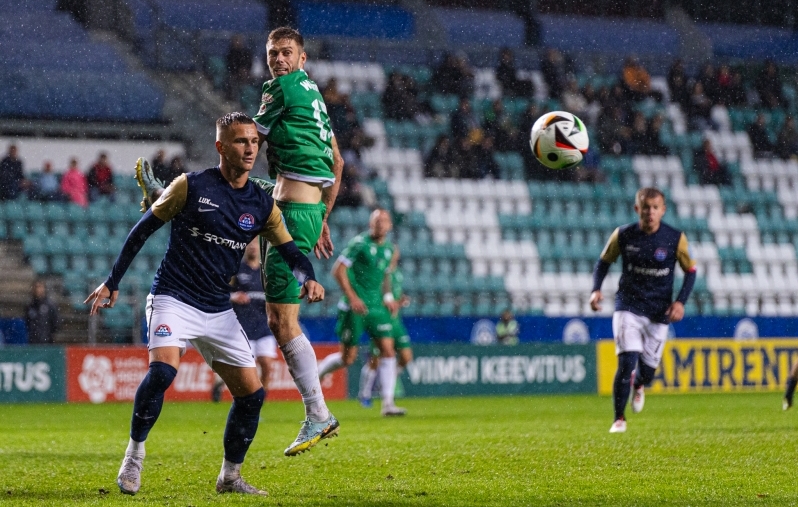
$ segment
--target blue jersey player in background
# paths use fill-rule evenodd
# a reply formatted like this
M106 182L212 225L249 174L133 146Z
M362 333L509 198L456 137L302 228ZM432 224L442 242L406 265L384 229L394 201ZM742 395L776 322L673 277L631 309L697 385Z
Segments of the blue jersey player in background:
M246 245L261 234L282 255L302 285L301 294L312 302L324 299L324 288L316 282L312 264L300 251L285 227L281 212L270 195L248 178L258 152L259 138L253 120L243 113L231 113L216 121L216 148L220 156L219 166L177 177L133 228L127 238L109 276L87 299L93 315L103 308L113 307L117 299L119 283L133 259L150 235L171 220L169 243L147 299L149 368L135 395L129 443L116 481L122 493L134 495L139 489L147 436L161 412L165 392L174 380L187 340L199 351L209 366L225 381L233 396L223 440L224 460L215 486L218 493L232 492L261 495L267 493L246 483L240 475L240 469L257 429L264 393L247 338L231 306L229 282L238 271Z
M661 221L666 209L664 193L655 188L644 188L637 191L634 208L639 217L638 222L619 227L612 233L595 267L593 291L590 297L591 309L600 311L602 299L601 286L612 263L620 256L622 260L622 272L617 293L612 324L618 364L613 391L615 417L610 433L626 432L625 408L631 389L635 389L632 404L633 412L638 413L644 408L644 388L653 378L662 356L670 322L678 322L684 317L684 305L692 290L696 277L696 263L690 256L685 234ZM677 261L685 275L683 284L675 302L673 298L674 271Z
M269 376L272 367L272 363L277 357L277 342L268 325L266 310L266 302L261 273L259 240L253 240L246 248L244 258L231 285L233 290L230 297L235 312L250 341L251 346L261 373L260 378L266 394L268 394Z

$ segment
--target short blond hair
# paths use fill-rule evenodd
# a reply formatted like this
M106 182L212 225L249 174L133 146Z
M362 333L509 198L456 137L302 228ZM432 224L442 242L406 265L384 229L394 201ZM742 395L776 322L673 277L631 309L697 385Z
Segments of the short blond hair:
M658 189L653 187L645 187L638 190L635 197L635 203L637 206L641 206L645 200L654 198L658 197L662 198L664 203L666 199L664 193Z

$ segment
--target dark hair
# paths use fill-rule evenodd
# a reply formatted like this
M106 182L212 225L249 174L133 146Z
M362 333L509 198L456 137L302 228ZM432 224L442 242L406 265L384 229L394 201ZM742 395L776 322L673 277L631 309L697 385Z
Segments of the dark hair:
M287 26L279 27L270 32L267 40L267 44L270 42L274 42L285 39L289 39L295 41L300 48L304 48L304 39L298 30Z
M244 124L254 124L254 120L246 114L241 112L232 112L234 113L229 113L217 119L216 124L217 130L227 127L235 123Z
M665 196L662 191L656 188L652 187L645 187L637 191L635 199L635 204L639 206L642 205L643 201L649 199L660 197L665 201Z

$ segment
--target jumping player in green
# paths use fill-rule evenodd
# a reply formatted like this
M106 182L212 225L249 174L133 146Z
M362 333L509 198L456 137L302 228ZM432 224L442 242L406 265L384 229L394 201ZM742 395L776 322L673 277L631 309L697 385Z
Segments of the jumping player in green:
M275 181L273 196L300 251L306 254L313 250L318 258L332 256L333 248L327 221L337 195L343 163L332 132L323 99L316 85L303 69L307 57L302 35L292 28L282 27L272 31L267 38L267 63L273 79L264 83L259 111L254 118L260 137L261 144L266 143L270 175ZM315 445L320 440L336 433L339 423L326 407L319 380L315 353L299 325L299 286L296 278L286 263L280 259L277 251L262 244L262 260L268 321L304 401L306 409L306 418L295 441L284 451L287 456L297 455Z
M343 295L339 305L339 313L336 331L340 341L340 352L329 355L319 363L320 377L352 364L357 356L359 339L365 330L381 352L378 372L381 384L382 412L384 416L405 415L405 410L394 405L394 395L397 363L395 355L393 332L393 316L398 310L398 305L389 288L389 274L394 255L394 245L386 239L392 227L391 215L385 210L377 209L371 214L368 232L359 234L352 239L332 267L333 275L343 291Z
M400 313L401 309L409 305L411 299L403 293L403 275L398 265L400 255L398 247L395 251L390 270L390 289L394 299L398 304L398 309L392 316L392 335L397 356L397 379L401 374L402 370L414 359L409 335L404 325ZM370 360L361 369L358 399L364 408L370 408L372 404L371 397L377 375L380 354L380 350L376 345L372 345Z

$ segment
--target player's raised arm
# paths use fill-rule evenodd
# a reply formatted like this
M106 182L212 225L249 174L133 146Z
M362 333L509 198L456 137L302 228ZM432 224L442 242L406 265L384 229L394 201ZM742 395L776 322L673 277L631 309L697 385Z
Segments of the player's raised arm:
M592 311L601 311L601 301L603 301L603 296L601 292L601 286L609 270L612 263L617 259L620 254L620 248L618 238L619 230L617 227L611 235L600 256L594 268L593 275L593 287L589 301Z

